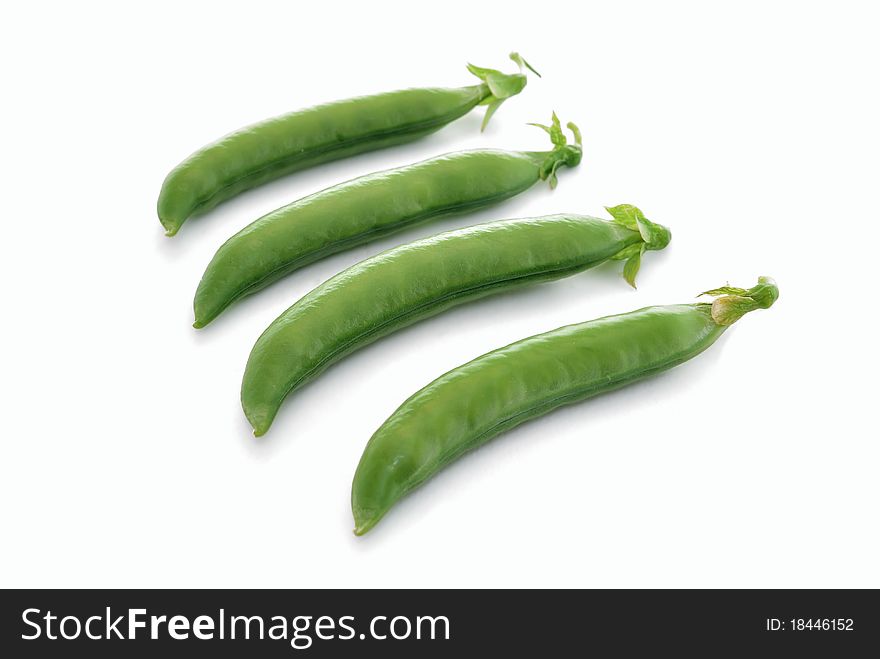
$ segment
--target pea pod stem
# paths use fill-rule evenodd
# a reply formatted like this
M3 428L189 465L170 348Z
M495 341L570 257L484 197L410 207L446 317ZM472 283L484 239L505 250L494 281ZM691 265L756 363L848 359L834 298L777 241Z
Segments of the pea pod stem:
M680 365L706 350L736 321L751 310L769 308L779 296L774 280L761 276L758 285L750 289L720 288L706 293L719 296L714 302L652 307L561 328L523 340L491 352L446 373L410 397L382 425L370 439L359 462L352 485L352 508L357 536L366 533L403 497L457 458L511 428L565 405L607 392Z
M550 127L536 122L528 124L543 129L550 137L555 149L549 154L534 154L540 162L540 179L548 181L551 189L555 189L558 183L556 173L561 166L575 167L580 162L582 155L582 136L580 130L573 122L569 122L567 126L574 136L574 145L569 145L561 128L561 123L554 110Z
M528 69L540 78L541 76L526 60L514 51L509 58L519 65L519 74L505 74L497 70L484 68L468 64L467 68L473 74L482 80L488 92L481 100L479 105L488 105L481 126L481 132L485 130L491 118L504 101L522 91L526 84L527 80L523 69Z
M408 89L338 101L289 113L242 128L198 150L172 170L164 180L157 204L158 217L168 236L174 236L190 216L201 213L242 192L285 175L323 163L366 152L409 142L429 134L466 114L479 105L487 105L482 129L504 101L520 93L526 86L525 67L535 72L521 56L512 52L510 57L519 67L519 72L508 74L496 70L468 65L468 69L480 79L480 84L448 89L438 88Z
M258 437L267 431L286 396L348 354L396 330L460 304L527 284L558 279L592 268L637 245L649 250L663 249L669 242L669 229L650 222L654 230L648 243L639 231L616 218L610 221L582 215L558 215L493 222L444 233L394 248L362 262L336 275L295 303L263 332L250 354L243 379L241 394L242 406Z
M757 285L749 289L736 288L729 285L701 293L700 296L719 296L711 303L711 314L716 323L725 326L733 324L744 315L756 309L768 309L778 298L778 289L774 281L767 277L760 277Z
M204 272L194 298L194 328L204 327L238 299L255 292L301 267L327 256L432 219L485 207L522 193L542 179L554 186L559 167L575 167L581 162L582 148L578 143L568 144L554 115L554 125L550 129L554 149L542 152L476 150L447 154L410 165L356 178L311 195L263 216L227 240L218 250Z

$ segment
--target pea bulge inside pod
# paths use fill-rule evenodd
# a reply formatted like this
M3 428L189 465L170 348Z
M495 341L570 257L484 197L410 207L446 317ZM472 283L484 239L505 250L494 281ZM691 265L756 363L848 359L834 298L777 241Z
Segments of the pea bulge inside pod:
M194 304L195 328L204 327L236 300L253 293L303 266L335 253L363 244L421 222L490 205L520 194L542 179L555 186L557 169L564 166L573 167L580 163L582 153L578 129L570 124L576 136L576 144L567 144L555 114L553 127L544 127L551 132L554 148L545 152L478 150L447 154L407 166L363 176L326 189L267 214L233 236L222 245L206 268L195 294Z
M445 233L397 247L353 266L326 281L289 308L264 331L250 352L241 389L242 407L257 436L266 433L286 397L344 356L396 330L453 307L478 298L538 282L559 279L591 268L609 260L626 260L624 271L632 284L644 251L663 249L670 240L669 230L646 219L636 207L624 205L609 209L614 219L610 221L588 216L566 214L492 222Z

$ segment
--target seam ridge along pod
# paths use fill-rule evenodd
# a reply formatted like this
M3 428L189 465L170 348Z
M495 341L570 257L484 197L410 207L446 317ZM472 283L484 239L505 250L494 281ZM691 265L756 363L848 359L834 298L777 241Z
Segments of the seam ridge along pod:
M231 133L193 153L170 172L163 183L157 203L157 214L168 236L174 236L189 217L208 210L239 193L293 172L330 161L416 140L463 116L479 105L488 105L482 128L505 100L520 93L527 86L526 69L538 73L516 52L509 55L519 68L519 73L506 74L496 70L468 65L468 70L480 79L480 84L457 88L413 88L337 101L293 112L256 123Z
M720 297L711 302L652 307L564 327L519 341L481 356L442 375L406 400L370 438L353 478L351 502L357 536L367 532L403 497L452 461L508 429L567 404L607 392L683 364L710 347L733 323L750 311L769 308L778 298L778 288L773 280L763 276L752 289L725 287L706 292Z
M391 249L348 268L311 291L282 314L262 333L251 351L242 381L242 406L258 437L266 432L286 396L349 353L389 333L467 301L532 283L559 279L619 258L633 247L651 250L664 249L670 239L669 229L651 222L654 232L649 243L637 229L615 218L610 221L583 215L560 214L549 216L492 222L440 234Z
M312 194L263 216L227 240L218 250L204 272L194 298L194 327L203 328L240 297L257 291L302 266L332 254L427 220L490 205L524 192L540 180L547 180L553 187L559 167L577 167L583 156L577 130L575 144L569 144L554 113L552 126L543 128L550 133L553 149L543 152L504 151L495 149L475 150L446 154L406 166L365 175Z

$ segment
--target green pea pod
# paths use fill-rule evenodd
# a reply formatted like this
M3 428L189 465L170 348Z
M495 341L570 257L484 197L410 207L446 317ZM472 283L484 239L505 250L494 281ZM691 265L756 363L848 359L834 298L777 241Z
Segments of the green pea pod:
M362 153L408 142L429 134L465 115L478 105L488 105L483 124L483 128L503 101L519 93L526 85L525 67L537 74L522 57L513 52L509 57L520 66L520 73L504 74L499 71L469 65L467 69L481 80L480 84L458 88L431 88L409 89L339 101L282 115L238 130L195 152L168 174L163 184L157 204L158 216L168 236L174 236L190 215L205 211L242 192L290 173L323 163Z
M439 377L402 404L371 437L357 468L352 485L352 506L356 535L369 531L399 499L466 452L477 447L503 432L559 407L621 387L683 363L710 347L731 324L753 309L769 308L778 297L778 289L772 279L761 277L756 287L748 290L725 287L707 293L720 296L715 302L653 307L570 326L534 336L486 354Z
M615 219L611 222L588 216L562 215L493 222L444 233L400 246L363 261L338 274L310 292L276 319L257 341L249 357L241 389L242 406L257 436L266 433L285 397L344 356L389 333L467 301L534 282L558 279L594 267L605 261L664 248L671 238L667 228L650 222L633 206L624 205L609 209Z
M582 153L579 136L573 124L569 124L578 139L575 145L567 145L558 118L553 114L553 127L543 127L551 133L554 149L546 152L519 152L495 150L476 150L448 154L411 165L356 178L304 198L262 217L226 241L213 257L201 279L194 300L195 328L202 328L237 299L257 291L300 267L332 254L400 230L416 223L489 205L521 193L542 179L555 186L557 169L562 165L575 166L580 162Z

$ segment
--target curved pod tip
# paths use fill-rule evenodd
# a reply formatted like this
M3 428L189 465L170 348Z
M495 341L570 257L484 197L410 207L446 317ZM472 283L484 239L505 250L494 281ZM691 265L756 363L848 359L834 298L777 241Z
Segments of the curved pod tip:
M246 416L253 429L253 433L254 437L260 437L266 434L273 421L274 415L262 406L256 409L249 408L247 405L243 405Z
M354 534L359 537L364 535L374 527L382 517L381 513L376 515L375 511L360 509L356 509L353 514L355 523Z
M186 218L181 219L178 211L174 206L173 202L162 198L160 192L160 199L157 205L157 215L167 237L172 237L176 235L184 222ZM163 185L163 191L167 183L167 179Z

